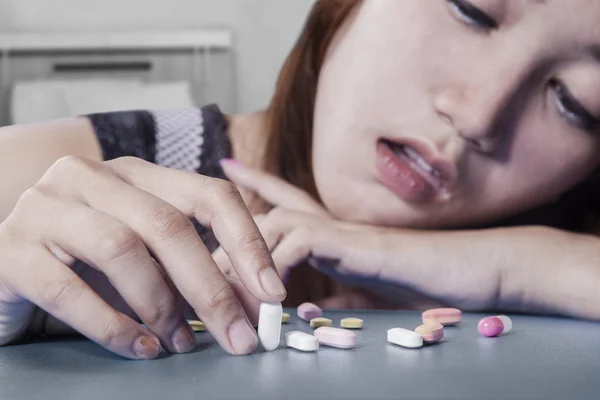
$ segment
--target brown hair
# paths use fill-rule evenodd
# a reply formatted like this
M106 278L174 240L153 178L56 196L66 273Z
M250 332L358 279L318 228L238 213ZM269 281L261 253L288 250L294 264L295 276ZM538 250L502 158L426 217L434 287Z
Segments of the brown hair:
M319 73L329 46L336 33L353 10L360 4L362 0L318 0L313 6L300 36L281 70L274 94L268 110L269 127L267 133L268 137L264 163L265 170L280 176L292 184L305 190L315 198L319 199L312 170L312 141L313 119ZM285 302L285 306L296 306L303 301L317 301L338 291L340 286L319 273L308 265L302 265L292 271L289 278L294 285L288 288L288 295Z
M317 0L310 13L300 37L287 59L281 71L269 109L268 143L266 148L265 169L280 176L292 184L305 190L315 198L319 199L314 180L312 169L312 132L315 101L320 70L330 44L338 30L353 10L361 4L362 0ZM497 226L541 224L566 229L580 231L598 230L600 226L600 168L587 180L562 196L560 201L532 210L493 225Z
M313 119L319 74L328 48L337 31L361 0L318 0L312 8L299 39L287 59L280 73L275 92L268 110L269 115L268 142L266 150L265 169L280 176L289 182L305 190L318 199L318 194L314 182L311 159Z
M312 169L312 134L314 110L319 74L329 47L335 35L350 14L361 4L362 0L318 0L313 6L300 36L281 70L274 95L268 109L267 143L264 164L265 170L277 175L294 185L301 188L319 200ZM529 225L540 224L573 230L589 230L590 217L594 215L600 201L600 184L588 180L563 196L560 201L522 214L498 223L492 226ZM291 278L296 284L305 285L298 290L288 291L287 305L296 305L301 301L317 300L325 295L331 294L332 283L322 277L312 268L305 266L293 270ZM593 224L598 227L597 220L593 218Z

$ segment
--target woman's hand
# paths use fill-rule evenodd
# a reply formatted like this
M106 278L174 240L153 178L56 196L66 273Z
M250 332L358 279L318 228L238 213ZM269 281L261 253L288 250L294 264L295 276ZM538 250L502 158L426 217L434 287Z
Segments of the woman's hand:
M246 189L258 195L273 207L268 214L254 217L277 260L276 265L280 274L285 280L293 267L306 259L315 267L341 281L349 284L344 292L323 299L317 303L325 308L354 308L367 309L404 307L411 303L417 302L423 304L427 299L393 285L385 285L389 289L393 289L392 302L381 299L381 283L374 285L376 279L361 279L360 276L371 274L361 264L345 271L343 267L331 268L332 264L331 259L338 258L334 254L336 248L343 249L347 247L354 249L361 245L362 236L346 235L343 227L353 227L335 220L325 208L304 191L271 174L245 167L235 160L222 160L221 164L228 178L241 189ZM220 268L229 276L235 279L235 273L224 252L221 248L212 254ZM334 253L321 254L321 259L314 257L313 244L320 239L324 249L330 250ZM247 296L248 300L246 304L251 309L257 308L258 304ZM369 226L360 226L359 231L369 236ZM340 240L335 246L326 244L332 240ZM376 294L372 292L373 285L377 287ZM311 238L312 232L318 232L317 236ZM338 235L337 229L343 230ZM343 243L342 239L349 239Z
M225 163L224 168L232 182L254 191L276 207L267 215L256 217L257 223L271 251L278 270L283 277L299 262L307 259L318 269L356 287L361 287L401 307L424 308L446 304L473 311L494 310L558 314L600 321L600 309L596 305L600 300L600 240L595 236L571 233L544 227L520 227L474 230L442 231L421 231L357 225L335 220L305 193L278 178L234 164ZM360 299L345 295L334 301L332 306L359 304L360 308L376 303L370 298L365 298L364 291ZM230 271L224 254L221 250L215 254L218 265Z
M132 358L155 358L159 351L159 342L170 352L187 352L193 347L194 337L184 317L181 297L192 307L224 349L233 354L247 354L256 347L257 338L236 292L241 288L261 302L281 302L285 297L285 289L275 269L268 248L235 187L227 182L181 171L165 169L135 158L124 158L102 163L67 156L55 163L37 184L22 195L12 213L0 226L0 345L13 340L28 329L35 305L115 353ZM190 221L191 216L214 232L238 276L232 286L218 268ZM72 270L77 259L91 267L76 273ZM145 324L146 329L134 320L135 315Z

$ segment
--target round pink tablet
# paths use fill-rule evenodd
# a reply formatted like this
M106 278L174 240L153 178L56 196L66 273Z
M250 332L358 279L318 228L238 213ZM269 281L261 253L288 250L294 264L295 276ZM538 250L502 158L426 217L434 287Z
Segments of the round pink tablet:
M428 310L422 313L422 319L423 323L433 322L437 322L445 326L451 325L455 325L459 324L462 320L462 311L458 309L454 308L439 308Z
M494 337L498 336L503 333L504 329L504 325L500 319L496 317L485 317L479 321L478 326L478 330L481 335L488 337Z
M298 316L305 321L309 321L315 318L322 317L322 311L319 307L312 303L306 302L297 307L297 312Z
M313 334L318 339L319 343L325 345L338 348L345 349L352 348L356 346L356 334L349 330L331 327L320 327L315 330Z

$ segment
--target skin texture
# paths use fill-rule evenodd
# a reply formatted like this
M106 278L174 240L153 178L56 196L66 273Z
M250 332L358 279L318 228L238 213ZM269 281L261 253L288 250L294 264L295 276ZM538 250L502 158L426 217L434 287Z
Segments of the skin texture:
M27 332L33 335L68 333L71 327L110 350L125 357L142 359L155 358L162 347L173 353L189 352L194 346L194 336L184 317L187 308L202 319L223 348L233 354L247 354L255 348L258 339L251 323L256 314L246 315L244 294L262 302L281 302L286 294L263 238L235 187L228 182L196 174L160 167L136 158L124 157L104 163L93 158L99 153L90 124L83 120L8 128L0 133L0 148L8 153L20 150L23 157L14 157L13 175L4 189L5 204L18 197L15 207L3 209L1 215L8 215L0 225L0 346L14 341ZM190 217L212 229L235 267L236 280L228 280L219 269L191 223ZM35 157L36 151L26 151L47 141L45 157ZM1 176L9 178L8 163ZM85 265L75 264L76 260L84 261Z
M380 297L394 300L394 307L423 307L423 298L470 310L501 308L508 310L557 313L598 320L600 247L595 237L531 227L477 231L442 232L434 229L488 222L548 203L584 179L598 166L598 128L583 130L576 112L565 111L564 89L592 115L600 115L600 67L584 49L600 40L600 3L590 0L557 1L475 0L469 3L497 20L497 28L486 30L458 11L455 3L442 0L368 0L340 30L326 58L317 95L313 156L314 175L324 207L300 190L262 172L233 165L223 166L255 216L255 226L232 185L184 172L164 169L131 158L102 163L91 127L82 119L1 130L0 135L0 176L4 183L0 205L0 306L3 325L11 327L0 344L16 340L28 326L32 311L43 309L34 319L33 334L67 332L65 323L114 352L130 358L154 358L159 345L172 352L188 352L194 345L182 308L190 305L225 349L234 355L251 352L257 337L248 324L254 322L260 301L281 301L286 296L276 277L265 285L264 272L276 268L283 279L298 263L308 260L317 269L354 288L318 302L322 307L353 308L383 307ZM408 201L391 192L381 181L375 166L379 139L417 140L457 169L457 182L426 201ZM264 113L230 117L230 131L235 157L248 167L259 167L264 148ZM213 228L223 247L210 257L187 219L193 216ZM91 268L73 270L75 258L84 260ZM232 330L235 320L253 332ZM418 232L407 228L429 228Z
M330 212L339 219L380 225L425 228L461 227L493 221L552 201L588 176L598 165L598 126L589 133L579 128L569 112L562 111L563 105L552 82L558 80L590 114L600 116L600 65L586 49L600 42L600 3L587 0L557 1L476 0L469 2L497 21L497 29L483 29L445 0L426 1L414 0L399 1L371 0L366 2L339 32L330 49L319 81L314 129L313 167L319 193ZM455 186L427 202L409 202L400 198L381 183L376 170L376 144L381 137L396 140L416 139L458 168L458 179Z

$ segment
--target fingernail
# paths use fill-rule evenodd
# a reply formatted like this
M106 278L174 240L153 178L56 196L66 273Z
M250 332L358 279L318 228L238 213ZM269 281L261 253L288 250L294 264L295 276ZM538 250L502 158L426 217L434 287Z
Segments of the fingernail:
M241 319L234 322L229 329L228 334L234 350L237 354L242 355L248 354L255 349L258 343L258 338L256 332L248 323L245 319Z
M218 162L222 165L220 166L227 165L231 165L236 167L240 167L244 166L238 161L234 159L226 158L224 159L222 159Z
M177 353L186 353L192 350L195 344L195 337L191 330L190 326L182 326L174 332L172 339L173 347Z
M279 297L286 295L286 290L279 276L275 270L271 268L267 268L261 273L260 277L263 289L267 294Z
M153 359L157 357L160 352L160 344L158 339L146 336L139 336L134 343L133 349L135 353L139 358L144 359Z

